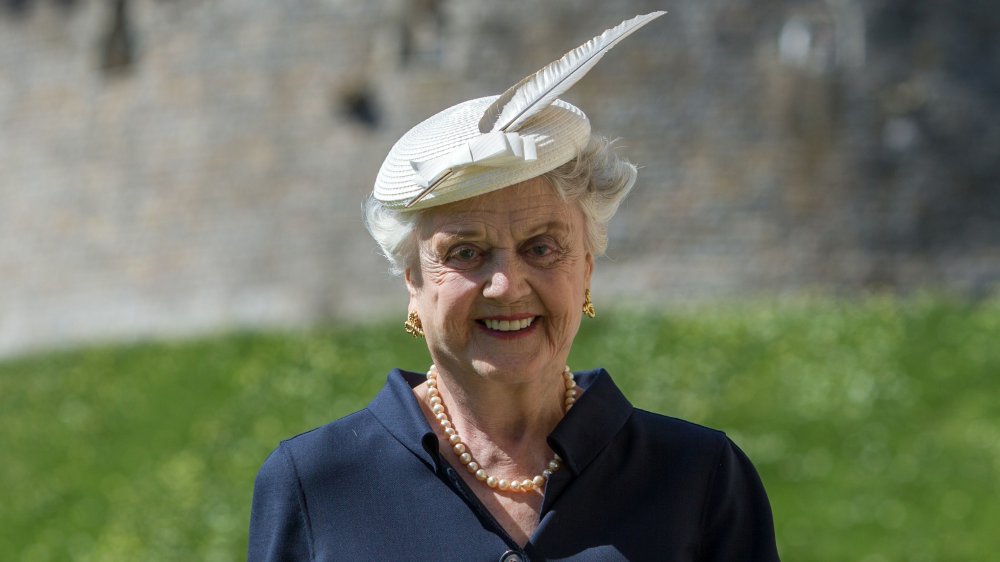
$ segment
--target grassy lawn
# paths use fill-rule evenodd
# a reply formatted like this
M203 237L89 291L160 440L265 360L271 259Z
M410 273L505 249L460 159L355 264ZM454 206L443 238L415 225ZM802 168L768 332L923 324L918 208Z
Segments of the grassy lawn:
M700 306L665 313L607 312L583 324L570 365L577 369L606 366L636 405L727 431L755 461L772 500L783 560L877 561L997 560L1000 522L1000 298L973 303L943 298L873 299L858 301L821 300L748 302ZM243 560L253 478L260 463L278 441L363 407L381 386L391 366L423 370L428 362L426 350L394 321L379 326L337 327L300 333L232 334L192 341L92 348L0 362L0 559L30 561Z

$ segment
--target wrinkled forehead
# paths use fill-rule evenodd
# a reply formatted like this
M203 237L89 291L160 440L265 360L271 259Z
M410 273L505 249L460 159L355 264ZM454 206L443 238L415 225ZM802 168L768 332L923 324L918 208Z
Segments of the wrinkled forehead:
M428 239L437 235L455 236L461 238L470 238L488 236L497 236L508 233L518 236L528 235L546 229L564 230L570 232L582 228L582 214L577 203L564 200L548 182L540 177L484 195L422 211L419 230L421 239Z

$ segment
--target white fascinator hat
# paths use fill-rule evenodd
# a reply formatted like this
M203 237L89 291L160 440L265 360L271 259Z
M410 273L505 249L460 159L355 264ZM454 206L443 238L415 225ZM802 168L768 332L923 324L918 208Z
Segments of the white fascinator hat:
M502 94L466 101L444 110L413 127L396 142L383 162L375 182L372 196L386 207L402 210L418 210L474 197L542 175L573 159L589 140L591 129L589 120L582 110L558 98L581 78L618 42L665 12L659 11L627 20L567 53L563 57L520 81Z

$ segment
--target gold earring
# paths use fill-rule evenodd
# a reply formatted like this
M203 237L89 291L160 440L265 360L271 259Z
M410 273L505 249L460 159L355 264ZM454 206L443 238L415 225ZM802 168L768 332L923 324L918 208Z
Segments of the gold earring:
M416 338L425 336L424 335L421 322L416 312L410 311L404 324L404 330L409 334Z
M591 293L589 289L585 289L585 301L582 309L584 314L591 318L596 317L596 310L591 300Z

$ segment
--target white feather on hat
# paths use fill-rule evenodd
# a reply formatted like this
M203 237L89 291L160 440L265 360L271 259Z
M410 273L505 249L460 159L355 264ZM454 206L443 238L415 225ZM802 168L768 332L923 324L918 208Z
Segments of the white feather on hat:
M399 207L415 210L470 198L521 182L546 173L571 160L589 142L590 124L585 114L578 108L557 98L583 77L618 42L665 12L659 11L627 20L567 53L563 57L520 81L501 95L470 100L446 109L415 126L396 142L383 163L376 179L373 196L388 207Z

